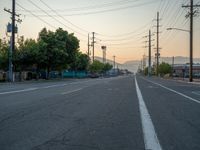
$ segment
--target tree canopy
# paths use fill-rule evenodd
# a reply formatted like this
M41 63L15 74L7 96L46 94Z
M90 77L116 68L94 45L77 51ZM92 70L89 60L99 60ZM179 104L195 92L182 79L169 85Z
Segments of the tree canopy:
M159 68L159 72L162 76L163 75L171 73L172 68L171 65L170 65L167 63L163 62L160 64L158 70Z
M33 70L37 70L37 71L41 70L49 72L55 70L59 71L67 69L74 70L87 70L89 65L89 57L85 54L81 53L79 50L79 41L77 37L75 37L73 33L69 33L61 28L59 28L54 32L43 28L39 33L37 40L32 39L28 39L24 40L23 38L19 40L16 47L16 51L13 54L13 62L15 71ZM4 42L0 39L0 69L7 71L8 65L8 54L9 44L8 42Z
M111 70L113 66L111 64L107 63L106 64L99 62L101 61L95 60L94 61L92 64L90 64L89 68L90 72L101 73L105 73L105 72L110 70L110 68Z

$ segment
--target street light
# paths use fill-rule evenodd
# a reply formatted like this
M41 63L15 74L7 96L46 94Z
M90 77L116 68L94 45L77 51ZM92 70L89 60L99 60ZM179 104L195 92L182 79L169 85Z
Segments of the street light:
M177 30L186 32L190 32L191 31L183 29L175 28L167 28L167 30Z
M189 76L189 82L193 82L193 51L192 40L190 40L190 61ZM167 30L177 30L186 32L190 33L190 39L192 35L191 36L191 32L192 31L183 29L175 28L167 28Z

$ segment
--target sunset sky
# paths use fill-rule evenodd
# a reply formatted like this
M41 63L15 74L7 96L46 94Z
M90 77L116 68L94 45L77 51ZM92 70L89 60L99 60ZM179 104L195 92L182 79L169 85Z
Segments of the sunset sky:
M32 38L36 39L40 30L44 27L55 32L55 28L61 27L62 28L70 33L74 32L76 36L80 39L80 50L85 53L87 50L87 37L88 33L95 32L96 41L95 48L95 55L101 57L102 53L101 46L103 45L107 46L107 58L112 60L112 56L115 55L117 62L123 63L123 62L131 60L140 60L143 54L148 55L148 51L145 47L145 41L148 39L142 38L148 34L148 30L151 29L154 33L156 30L155 26L156 24L156 14L159 10L161 19L160 22L161 25L160 30L160 38L161 56L165 57L180 56L189 56L189 33L175 30L169 31L165 30L169 27L174 27L189 30L189 18L184 17L188 12L188 8L182 8L182 5L189 4L190 0L100 0L55 0L16 0L17 4L16 7L17 13L21 14L22 23L18 25L19 30L18 37L23 35L27 38ZM6 25L10 20L10 15L2 9L6 8L10 9L12 0L0 0L0 38L6 37L5 30L6 32ZM194 18L194 57L200 58L200 13ZM194 4L200 4L200 0L194 0ZM155 40L152 44L156 43L156 36L151 37ZM50 8L56 11L53 12L49 9ZM152 56L155 54L152 51ZM194 10L200 10L200 8ZM62 18L58 16L59 14Z

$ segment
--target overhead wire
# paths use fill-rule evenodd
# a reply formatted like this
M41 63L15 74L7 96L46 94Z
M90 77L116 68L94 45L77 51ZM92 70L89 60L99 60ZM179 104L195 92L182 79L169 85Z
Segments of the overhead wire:
M74 24L70 21L65 18L56 11L52 9L49 5L42 0L39 1L42 3L53 12L58 16L73 26L82 31L89 33L90 32L86 30L81 28Z
M125 33L113 35L109 35L103 34L97 32L96 34L102 36L100 37L104 37L116 39L118 37L124 37L125 36L126 37L130 35L135 34L141 30L142 29L147 28L145 27L149 26L149 22L150 23L153 21L148 21L148 23L147 23L143 26L138 28L133 31Z
M99 9L107 7L109 7L117 5L123 5L129 3L127 4L131 3L139 1L140 0L122 0L114 2L113 2L101 4L95 5L86 6L82 7L78 7L66 9L55 9L53 10L61 12L70 11L82 11L87 10L87 11L91 9ZM40 10L31 10L32 12L36 12L37 13L42 11ZM45 11L50 11L48 10L47 10Z
M35 17L44 23L53 28L56 29L56 27L52 25L43 19L33 13L29 10L24 7L18 3L16 1L16 5L27 12L28 12Z
M95 11L80 13L66 14L62 14L62 16L75 16L88 15L92 15L102 13L108 12L117 11L121 10L126 9L137 7L148 5L158 2L158 0L150 0L152 1L137 4L133 5L130 5L122 7L114 8L105 10ZM39 15L37 16L44 17L48 17L49 15ZM55 16L55 15L50 15L52 16L56 17Z
M87 34L79 33L81 32L76 31L70 27L65 25L64 23L59 20L55 17L51 15L44 10L42 9L36 4L32 1L30 0L28 0L30 3L34 5L34 6L42 11L51 18L53 19L64 26L65 27L71 30L75 33L76 33L85 37L87 37Z

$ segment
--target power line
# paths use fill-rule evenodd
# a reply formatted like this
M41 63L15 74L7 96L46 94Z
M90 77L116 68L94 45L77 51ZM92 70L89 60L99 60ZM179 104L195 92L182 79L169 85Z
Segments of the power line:
M128 36L124 38L121 38L117 39L119 38L115 39L107 39L101 38L102 41L107 42L112 41L110 42L121 41L134 40L131 38L135 38L134 39L138 37L139 37L145 33L146 33L147 30L144 31L138 34Z
M40 7L30 0L28 0L29 2L42 11L51 18L58 22L67 28L71 29L72 31L78 34L84 36L88 36L86 34L82 34L82 33L76 31L70 27L65 25L65 24L56 18L55 16L51 15L44 10L40 8ZM38 14L37 16L39 16Z
M162 12L161 18L163 18L170 4L173 4L169 2L171 1L169 0L168 0L164 9L163 10L163 14Z
M122 0L120 1L107 3L95 5L86 6L82 7L78 7L66 9L55 9L53 10L61 12L70 11L82 11L87 10L87 11L91 9L99 9L107 7L109 7L117 5L123 5L129 3L131 3L139 1L140 0L133 0L135 1L131 0ZM33 12L40 12L40 10L30 10ZM48 11L47 9L46 11Z
M16 5L25 11L29 13L39 20L46 24L54 29L56 29L58 28L54 26L48 22L38 16L30 11L30 10L27 9L18 3L16 1ZM79 40L86 42L86 40L79 38Z
M28 12L35 17L46 24L55 29L56 29L56 27L50 24L46 21L36 15L29 10L25 8L18 3L16 1L16 5L27 12Z
M131 32L124 33L115 35L109 35L98 33L96 34L101 36L104 37L112 37L110 38L114 37L113 38L127 36L131 35L136 33L142 29L146 28L146 27L150 25L148 24L152 22L153 21L149 21L149 22L145 24L144 26L140 27L135 30Z
M153 0L148 2L147 2L134 5L124 6L126 7L121 7L110 9L98 11L95 11L91 12L93 11L89 12L81 13L65 14L62 14L62 16L75 16L86 15L90 15L102 13L116 11L126 9L137 7L139 7L151 4L158 2L157 0ZM49 17L49 15L39 15L37 16L44 17ZM52 15L50 16L54 17L57 15Z
M42 0L39 1L41 2L53 12L58 16L73 26L85 32L89 33L90 32L77 26L65 18L56 11L52 9L49 5Z

